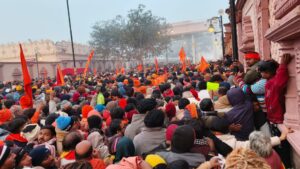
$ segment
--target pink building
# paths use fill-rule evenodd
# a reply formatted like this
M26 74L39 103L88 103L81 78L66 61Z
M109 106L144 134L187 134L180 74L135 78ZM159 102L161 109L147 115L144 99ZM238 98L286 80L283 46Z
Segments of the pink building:
M280 127L289 126L296 131L288 136L288 140L293 148L292 154L295 168L300 168L300 0L237 0L236 4L238 40L239 52L239 60L243 62L243 52L250 51L255 51L259 52L264 60L272 58L278 61L280 60L280 56L285 53L292 53L295 57L289 67L289 74L290 78L286 95L286 110L284 124Z

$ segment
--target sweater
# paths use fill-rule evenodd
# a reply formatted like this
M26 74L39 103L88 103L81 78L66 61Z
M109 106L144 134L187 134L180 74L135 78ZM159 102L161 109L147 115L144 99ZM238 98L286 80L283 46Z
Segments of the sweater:
M130 124L126 127L124 135L132 140L133 140L135 136L141 132L141 128L145 127L144 120L144 119L146 115L147 114L136 114L134 115L133 115L132 119L131 124Z
M279 68L278 68L275 76L267 81L265 89L265 99L267 111L267 117L269 121L276 124L280 124L283 123L285 108L285 97L284 95L286 90L287 84L289 78L287 65L283 64L280 64Z

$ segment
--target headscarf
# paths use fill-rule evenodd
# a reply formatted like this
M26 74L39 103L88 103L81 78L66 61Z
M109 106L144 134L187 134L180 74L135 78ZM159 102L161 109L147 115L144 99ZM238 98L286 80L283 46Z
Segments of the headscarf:
M116 154L114 162L116 162L120 161L123 157L127 157L134 156L135 154L135 148L133 143L130 139L126 137L122 137L117 144L116 150Z
M227 95L229 102L233 107L230 111L226 113L226 116L225 116L230 123L240 124L242 125L242 129L238 132L232 132L232 134L236 136L239 139L244 140L248 139L249 134L253 131L254 124L253 119L253 106L251 102L252 101L247 100L245 95L242 90L243 89L237 88L231 88L227 93Z

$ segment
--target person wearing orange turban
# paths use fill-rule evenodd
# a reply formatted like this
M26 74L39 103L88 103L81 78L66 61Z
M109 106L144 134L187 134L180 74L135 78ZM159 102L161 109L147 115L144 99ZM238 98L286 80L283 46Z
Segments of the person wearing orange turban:
M31 101L29 97L25 95L26 96L23 96L21 97L19 103L20 101L20 105L22 109L32 108L31 107Z

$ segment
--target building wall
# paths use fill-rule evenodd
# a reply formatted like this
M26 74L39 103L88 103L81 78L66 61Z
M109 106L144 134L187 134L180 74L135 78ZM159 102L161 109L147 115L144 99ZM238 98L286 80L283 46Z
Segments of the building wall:
M279 126L280 128L291 127L295 132L288 135L288 140L292 146L293 163L295 168L300 168L300 0L250 0L237 0L237 26L241 28L238 33L239 47L240 50L250 49L252 48L259 52L264 60L273 59L279 62L281 54L288 53L294 55L294 58L289 65L289 80L287 90L285 97L286 110L284 124ZM244 27L251 22L251 27L254 28L252 34L248 27ZM241 56L239 60L243 61L243 56ZM248 42L244 40L248 38ZM248 37L253 36L252 39Z
M56 68L57 64L60 64L62 69L66 68L70 68L74 67L72 51L71 47L71 43L66 41L54 42L50 40L41 40L39 41L31 41L22 43L23 50L28 67L29 72L32 78L38 77L38 74L36 58L38 59L39 71L39 77L45 77L46 75L49 77L55 77L56 73ZM16 80L21 77L20 56L20 51L18 43L10 43L6 44L0 45L0 81L5 81ZM110 71L114 71L118 62L119 67L126 64L112 60L103 61L95 55L90 63L90 67L94 70L95 67L98 72ZM76 62L76 67L79 68L85 67L86 61L91 49L89 46L75 43L74 46L74 50Z

